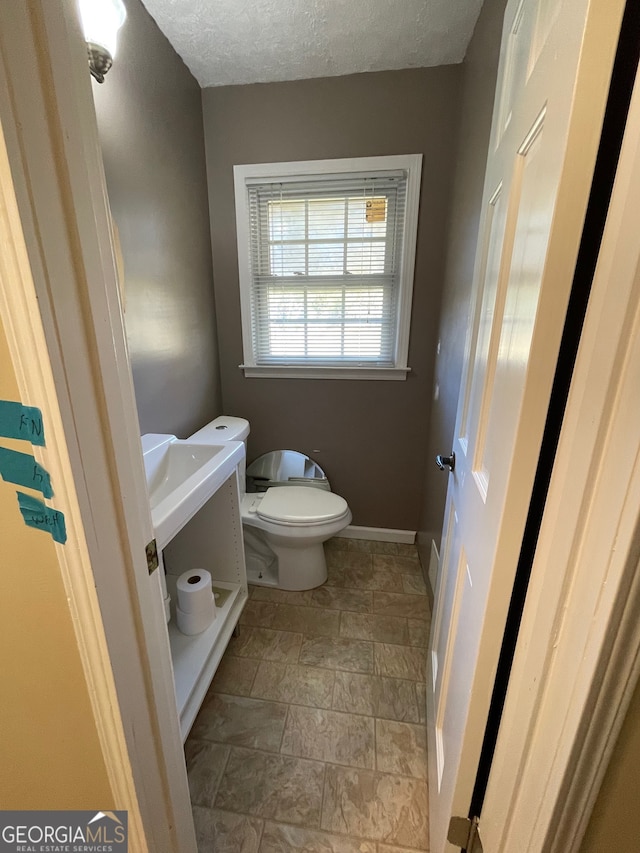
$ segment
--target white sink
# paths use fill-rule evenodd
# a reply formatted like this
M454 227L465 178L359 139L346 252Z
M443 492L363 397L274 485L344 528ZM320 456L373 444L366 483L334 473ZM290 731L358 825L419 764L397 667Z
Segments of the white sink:
M163 548L211 497L228 478L244 456L244 444L240 442L230 442L215 444L200 441L178 440L175 435L157 434L142 435L143 456L154 532L158 548Z

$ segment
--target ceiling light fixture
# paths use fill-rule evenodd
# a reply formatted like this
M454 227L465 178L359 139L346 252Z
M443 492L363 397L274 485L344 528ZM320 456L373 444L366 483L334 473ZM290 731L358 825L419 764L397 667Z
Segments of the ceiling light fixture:
M122 0L80 0L79 4L85 40L87 44L89 66L92 76L100 83L104 83L104 76L111 67L116 53L117 41L117 34L126 17L126 9Z

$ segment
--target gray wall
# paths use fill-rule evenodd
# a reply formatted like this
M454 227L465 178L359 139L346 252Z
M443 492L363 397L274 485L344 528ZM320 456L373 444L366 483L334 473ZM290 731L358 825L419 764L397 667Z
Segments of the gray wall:
M417 529L424 476L426 437L429 421L436 328L444 265L443 251L453 167L460 89L461 66L447 67L376 73L282 83L203 89L203 100L222 387L225 412L250 419L249 460L271 449L292 448L311 454L325 469L335 490L349 501L356 525ZM236 164L382 155L423 152L424 159L409 364L412 370L406 381L245 379L238 367L242 362L242 349L232 165Z
M116 60L103 85L92 83L111 208L120 233L125 271L125 320L132 364L141 432L174 433L183 438L221 412L200 87L138 0L126 0L127 20L121 32Z
M636 818L638 806L638 792L640 788L640 683L636 688L620 733L609 762L580 851L584 853L607 853L611 851L637 851L640 847Z
M472 279L491 122L503 17L506 0L486 0L479 18L462 67L461 119L456 152L456 170L447 240L445 281L438 333L441 347L435 368L435 381L439 387L439 399L433 403L429 431L426 440L426 471L424 475L424 495L418 541L423 566L428 566L431 539L440 540L447 486L447 475L437 469L433 461L437 453L448 453L452 447L469 309Z

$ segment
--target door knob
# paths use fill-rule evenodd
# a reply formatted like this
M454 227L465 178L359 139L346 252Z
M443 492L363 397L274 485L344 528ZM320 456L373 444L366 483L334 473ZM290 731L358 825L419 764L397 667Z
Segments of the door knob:
M440 470L444 471L448 469L452 474L455 469L455 452L452 451L450 456L437 455L435 460L437 465Z

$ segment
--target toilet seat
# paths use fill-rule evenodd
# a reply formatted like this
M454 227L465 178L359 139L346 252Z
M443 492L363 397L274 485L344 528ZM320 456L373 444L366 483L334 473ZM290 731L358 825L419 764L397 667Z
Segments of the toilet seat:
M323 490L306 487L286 486L269 488L263 495L261 500L252 507L259 518L267 522L291 525L309 525L326 523L345 516L349 511L347 501L338 495Z

